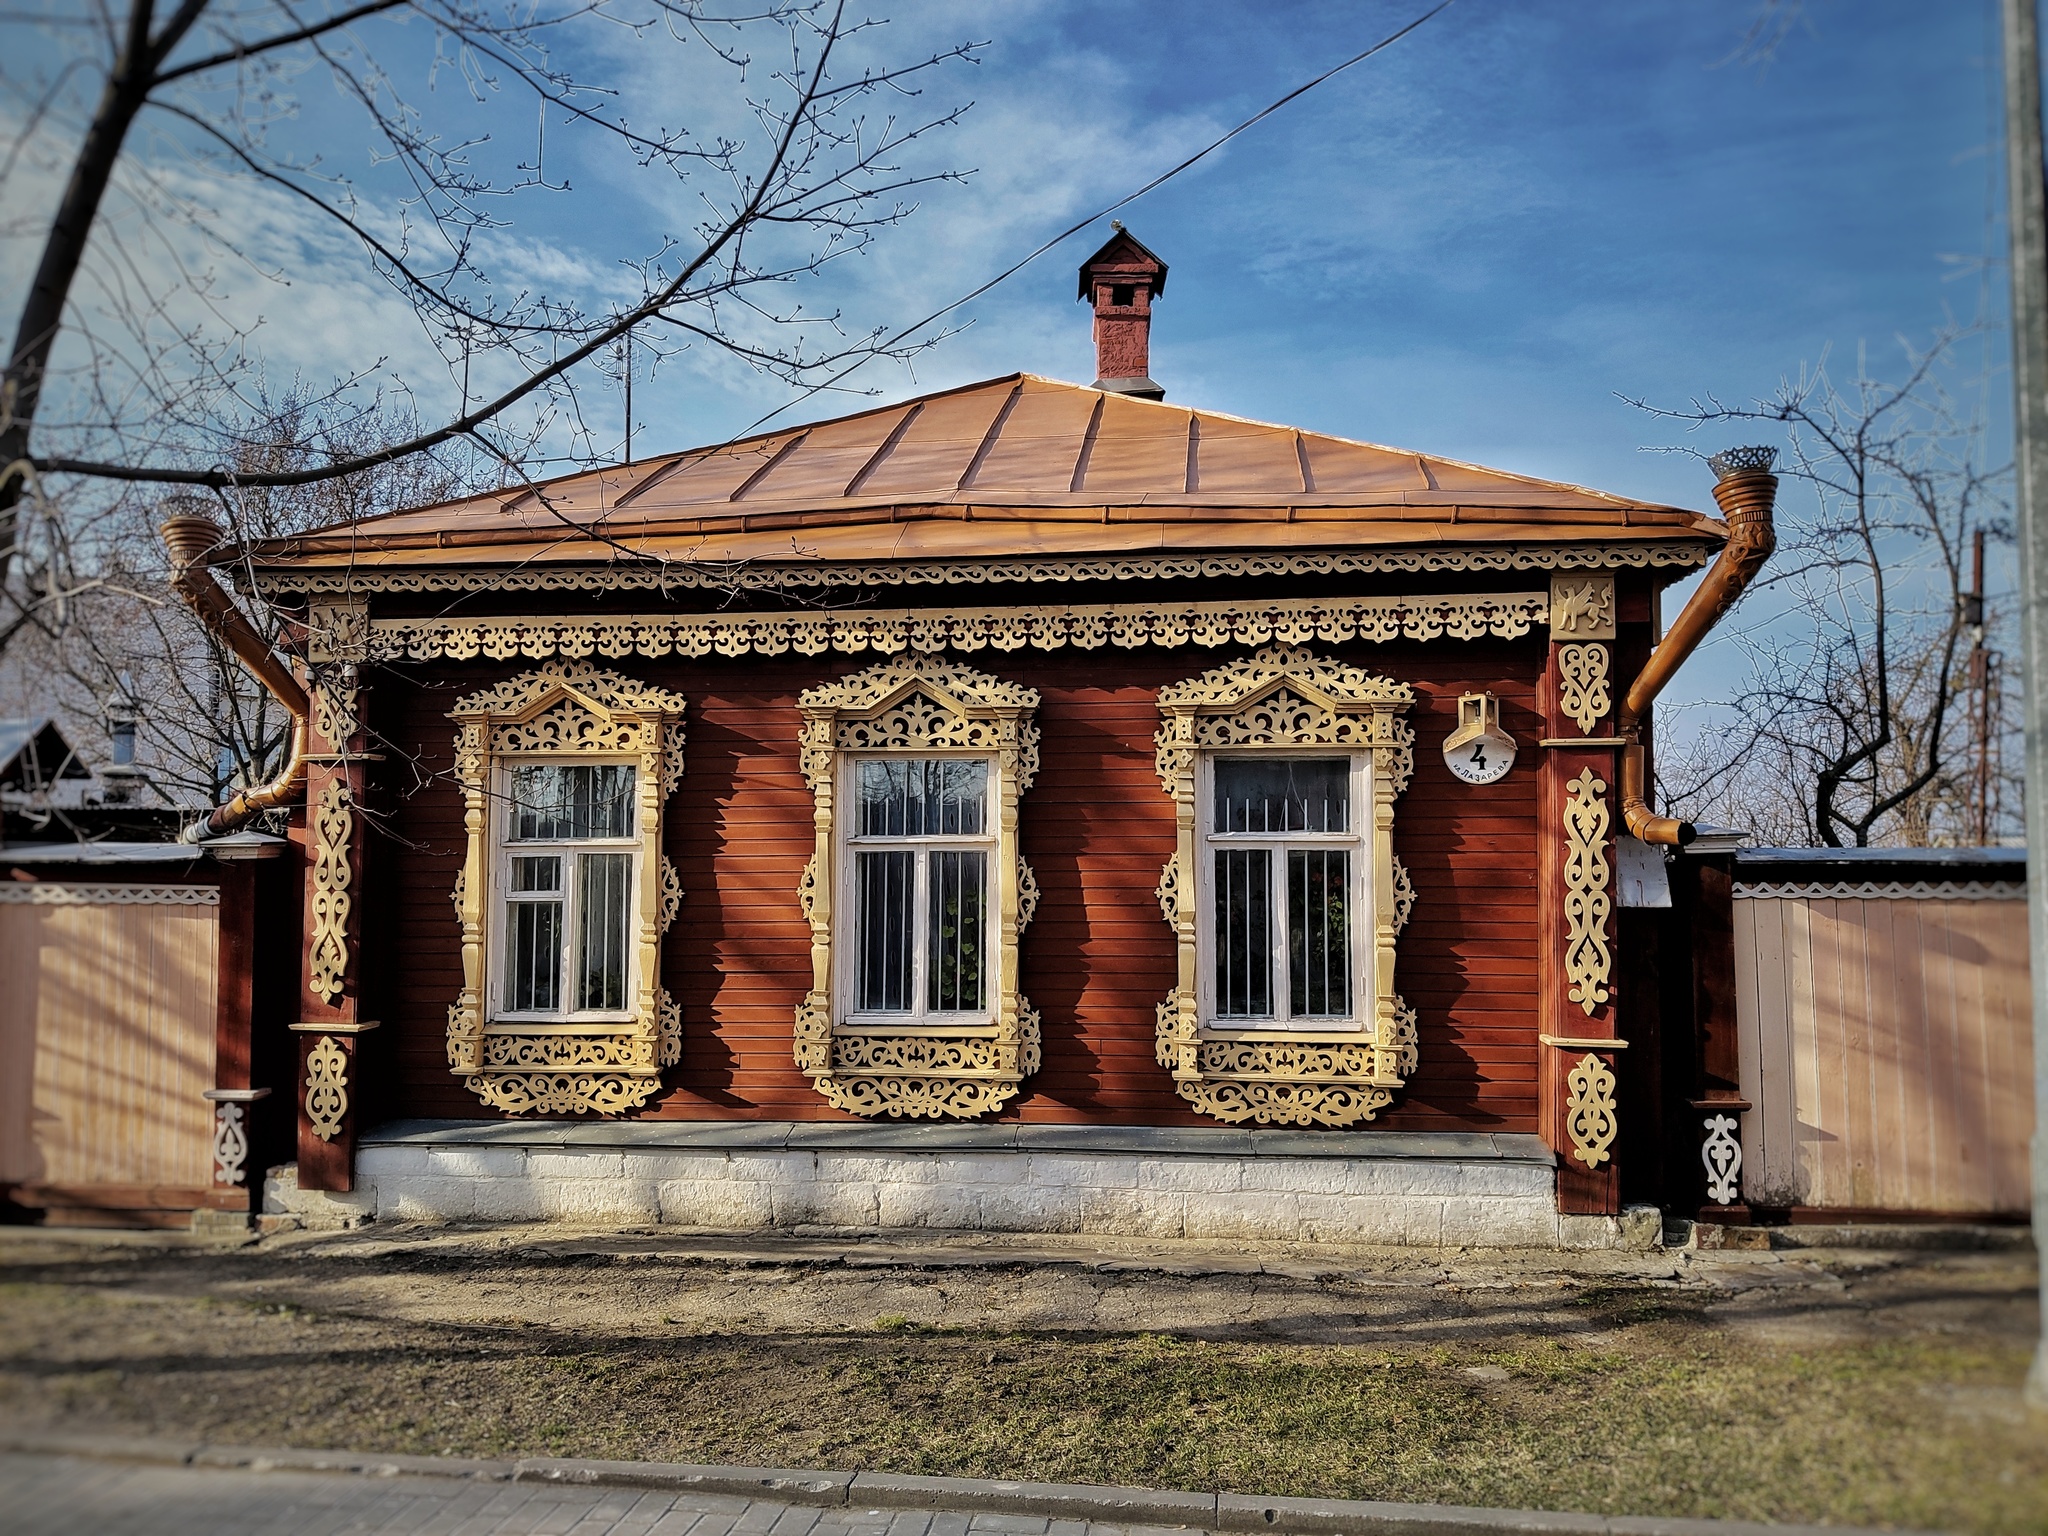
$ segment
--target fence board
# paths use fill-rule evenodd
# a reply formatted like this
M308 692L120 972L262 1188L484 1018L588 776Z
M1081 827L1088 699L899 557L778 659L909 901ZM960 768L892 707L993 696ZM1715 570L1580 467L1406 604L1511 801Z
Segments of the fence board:
M211 1108L201 1096L214 1082L217 907L139 903L120 905L0 905L0 1081L0 1182L205 1187L211 1183Z
M1736 970L1743 1092L1755 1107L1744 1124L1744 1193L1754 1204L1909 1214L2017 1216L2028 1210L2032 1055L2024 900L1788 895L1740 899L1736 910Z

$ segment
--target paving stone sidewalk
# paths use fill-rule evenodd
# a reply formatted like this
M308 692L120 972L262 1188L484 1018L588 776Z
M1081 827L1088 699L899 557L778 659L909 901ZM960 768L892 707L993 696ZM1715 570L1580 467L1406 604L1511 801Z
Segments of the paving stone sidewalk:
M1155 1528L995 1514L820 1508L718 1495L410 1475L393 1477L126 1464L77 1458L0 1454L0 1528L16 1536L93 1531L100 1536L368 1536L765 1536L1151 1536Z

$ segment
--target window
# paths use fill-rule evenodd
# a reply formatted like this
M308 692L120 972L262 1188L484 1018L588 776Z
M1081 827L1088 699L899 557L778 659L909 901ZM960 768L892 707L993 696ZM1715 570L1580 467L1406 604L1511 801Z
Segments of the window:
M1161 913L1176 934L1177 983L1158 1008L1154 1047L1177 1092L1201 1113L1231 1123L1351 1126L1373 1119L1417 1068L1417 1015L1395 991L1396 941L1416 894L1392 847L1396 803L1413 773L1414 731L1402 718L1414 703L1413 687L1299 646L1278 644L1160 689L1154 768L1175 809L1176 843L1157 888Z
M849 828L849 872L854 923L850 1011L856 1023L866 1016L957 1025L986 1016L994 837L989 814L990 762L984 758L853 758L857 800Z
M500 870L503 968L498 1015L525 1018L621 1018L633 1008L628 935L640 842L635 827L636 769L629 764L520 763L506 771Z
M1255 757L1214 756L1205 763L1206 927L1205 1015L1218 1027L1300 1026L1325 1029L1359 1022L1360 940L1367 930L1363 838L1366 766L1358 755L1304 756L1267 754Z
M488 1106L508 1113L621 1114L646 1104L682 1053L682 1010L661 983L661 942L685 899L680 875L662 850L664 805L683 777L684 697L586 663L555 661L459 699L449 717L457 723L455 776L463 795L466 853L452 896L461 927L462 986L449 1009L446 1047L449 1070Z
M814 853L795 892L811 928L812 986L795 1010L794 1062L833 1107L865 1117L971 1118L1002 1108L1040 1064L1039 1017L1018 986L1020 940L1038 901L1036 882L1018 844L1018 806L1037 769L1036 692L941 657L908 653L806 691L799 698L803 773L814 794Z

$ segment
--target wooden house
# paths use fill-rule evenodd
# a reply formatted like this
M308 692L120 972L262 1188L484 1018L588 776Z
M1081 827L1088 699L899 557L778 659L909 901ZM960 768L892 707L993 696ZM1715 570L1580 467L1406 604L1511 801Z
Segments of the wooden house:
M734 1225L924 1226L1350 1241L1613 1242L1627 1236L1631 1149L1667 1096L1631 1036L1657 1027L1656 983L1630 990L1618 902L1623 867L1657 872L1689 831L1642 803L1647 702L1769 551L1768 460L1724 462L1719 516L1173 404L1151 379L1146 336L1167 268L1122 230L1080 270L1100 349L1094 386L1017 374L745 439L235 549L198 517L166 524L182 588L304 723L291 767L207 820L208 834L285 805L305 879L296 1186L274 1192L280 1209L444 1219L557 1216ZM295 655L270 654L214 584L210 566L253 572L260 598L291 615ZM1719 560L1701 595L1660 640L1660 592Z

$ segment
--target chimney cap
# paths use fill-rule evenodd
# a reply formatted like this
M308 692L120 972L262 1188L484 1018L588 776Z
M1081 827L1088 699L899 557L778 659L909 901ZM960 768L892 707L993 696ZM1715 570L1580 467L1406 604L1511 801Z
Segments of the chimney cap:
M1092 288L1097 272L1146 283L1154 296L1163 294L1168 269L1166 263L1139 241L1119 221L1113 221L1113 234L1079 269L1078 300L1087 301L1093 298Z

